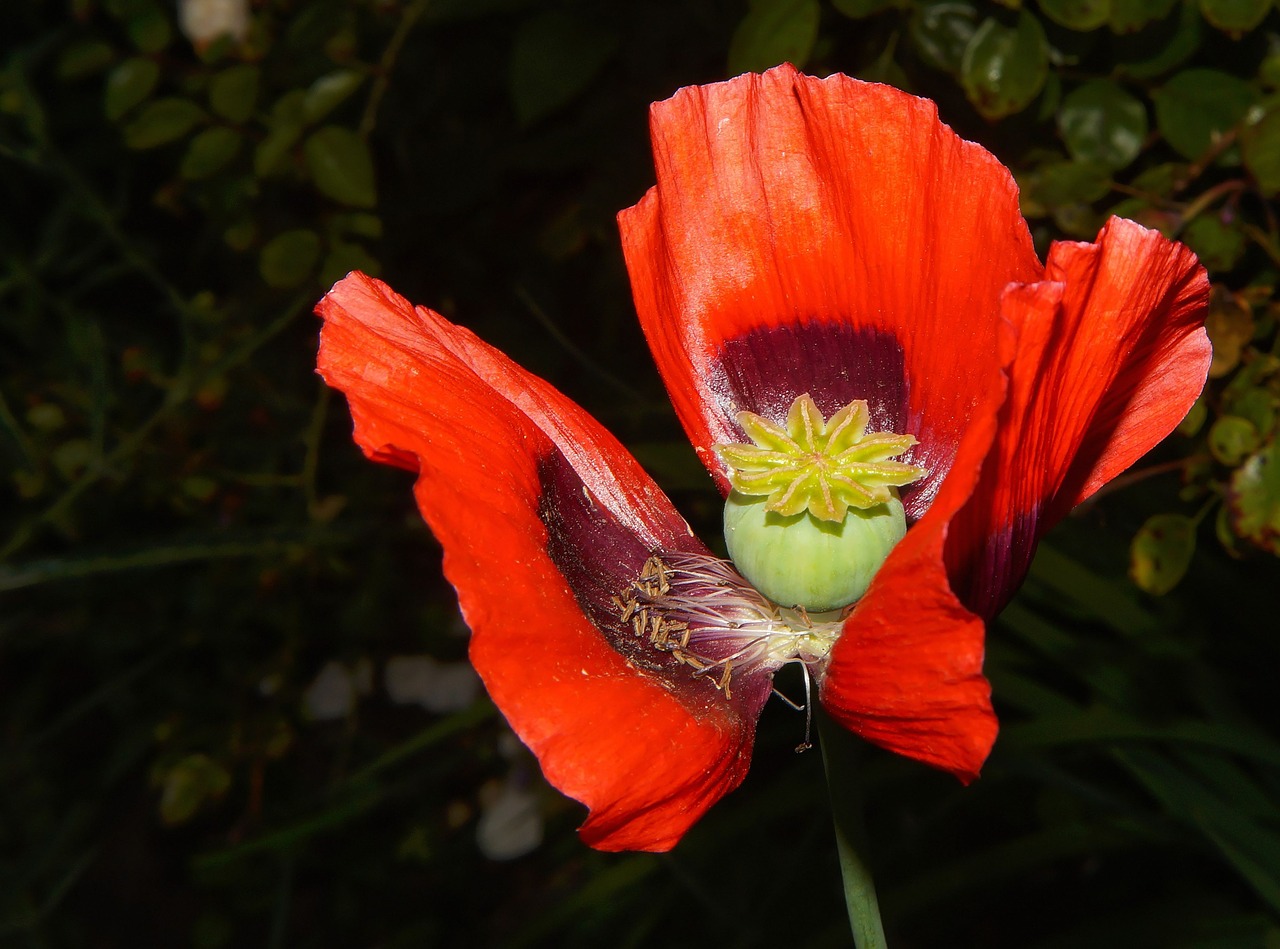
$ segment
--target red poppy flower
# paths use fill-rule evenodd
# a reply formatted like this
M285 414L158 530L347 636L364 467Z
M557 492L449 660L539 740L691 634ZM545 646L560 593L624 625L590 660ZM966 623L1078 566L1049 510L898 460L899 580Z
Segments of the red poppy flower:
M1010 175L990 154L941 125L931 102L841 76L815 80L786 67L680 92L651 110L657 185L620 217L623 246L642 325L680 419L722 494L743 483L726 460L755 454L774 465L787 438L841 441L893 431L898 462L866 461L867 470L915 473L892 480L908 528L859 599L831 621L778 606L706 549L634 459L583 410L468 332L358 272L338 283L322 302L321 374L349 398L358 443L370 457L415 471L418 506L444 548L444 567L473 633L471 656L498 707L540 760L549 781L591 810L580 834L598 849L667 850L709 806L742 781L775 669L789 660L805 663L831 716L875 744L973 780L991 748L997 729L982 668L984 625L1012 596L1044 531L1171 431L1201 391L1211 353L1202 323L1209 286L1190 251L1128 221L1111 219L1094 243L1058 243L1038 262ZM818 478L803 489L818 498L835 482ZM789 512L796 484L771 495Z

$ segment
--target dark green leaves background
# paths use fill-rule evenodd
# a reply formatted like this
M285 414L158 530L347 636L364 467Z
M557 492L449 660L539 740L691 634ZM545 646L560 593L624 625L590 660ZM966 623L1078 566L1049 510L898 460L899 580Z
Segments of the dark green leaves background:
M408 297L449 313L585 404L634 450L704 537L716 535L720 503L680 433L635 325L612 216L651 184L645 109L679 87L789 60L818 73L841 71L934 97L944 120L1012 167L1037 244L1092 237L1113 212L1190 243L1211 271L1214 362L1205 394L1174 437L1050 536L1020 597L992 627L986 659L1004 729L982 780L971 788L869 748L863 761L873 860L894 947L1254 947L1280 944L1280 724L1273 680L1280 665L1277 272L1280 267L1280 14L1262 0L774 0L608 4L538 0L259 0L246 36L193 46L161 0L3 4L0 82L0 650L0 944L40 946L848 945L818 755L793 755L804 721L777 702L766 710L752 776L669 856L593 854L573 836L581 810L548 788L483 698L450 713L393 703L384 674L400 655L461 661L467 644L434 542L413 510L407 476L366 463L351 443L347 408L314 378L314 300L352 267L385 276ZM493 861L477 846L478 825L507 786L531 790L545 842L517 860ZM304 710L323 669L352 683L346 714L321 722ZM803 685L784 673L779 688L797 698Z

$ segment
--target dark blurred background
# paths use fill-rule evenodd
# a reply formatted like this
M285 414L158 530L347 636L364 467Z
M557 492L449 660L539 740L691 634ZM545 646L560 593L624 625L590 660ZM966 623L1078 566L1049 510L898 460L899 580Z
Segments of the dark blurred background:
M1280 266L1280 15L1267 0L724 0L611 4L533 0L8 0L0 16L0 944L32 947L841 946L849 943L819 754L794 755L804 719L777 702L767 707L751 776L669 855L599 855L575 838L583 810L548 787L465 666L466 634L404 474L365 462L351 442L347 407L314 376L317 298L348 269L362 269L470 327L582 403L634 450L704 537L718 535L719 501L679 430L636 327L613 219L652 183L645 110L677 88L783 62L882 81L937 99L943 119L1013 168L1036 240L1091 239L1108 213L1122 213L1191 244L1213 277L1211 385L1178 434L1050 536L1021 595L989 632L988 667L1004 729L983 777L973 788L868 747L862 760L873 862L894 947L1280 947L1280 677L1277 271Z

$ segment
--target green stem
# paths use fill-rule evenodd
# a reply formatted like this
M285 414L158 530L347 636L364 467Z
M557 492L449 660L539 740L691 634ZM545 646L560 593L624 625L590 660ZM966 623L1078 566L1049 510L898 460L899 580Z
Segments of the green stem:
M832 720L820 708L815 711L832 809L845 898L851 928L857 949L883 949L887 946L871 871L861 855L866 850L862 811L863 802L856 767L859 740Z

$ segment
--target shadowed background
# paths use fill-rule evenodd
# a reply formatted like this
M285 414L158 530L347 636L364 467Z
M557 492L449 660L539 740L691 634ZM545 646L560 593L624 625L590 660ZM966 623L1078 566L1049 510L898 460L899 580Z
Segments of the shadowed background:
M668 856L597 854L575 838L583 810L548 787L465 666L466 632L403 473L366 463L352 443L346 406L314 377L315 300L348 269L363 269L466 325L580 402L633 449L704 538L717 538L721 503L675 421L635 322L613 217L652 184L645 110L677 89L790 60L818 74L841 71L937 99L942 119L1011 166L1040 252L1054 239L1091 239L1108 213L1121 213L1191 244L1210 271L1215 360L1207 393L1177 434L1049 537L1022 593L990 630L987 667L1004 728L983 777L973 788L868 747L862 758L872 859L894 947L1280 946L1280 717L1275 696L1280 489L1275 281L1280 264L1280 17L1270 0L896 0L776 0L606 4L536 0L103 0L17 1L0 11L0 557L0 943L22 946L843 946L849 941L819 755L794 755L805 722L779 701L767 706L751 775ZM779 688L799 700L802 683L783 674Z

